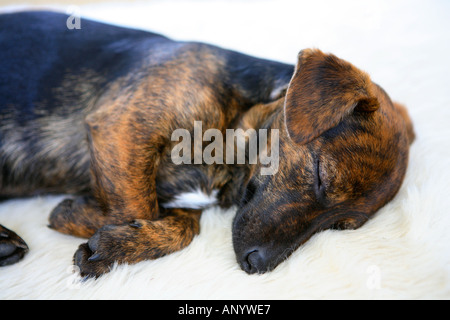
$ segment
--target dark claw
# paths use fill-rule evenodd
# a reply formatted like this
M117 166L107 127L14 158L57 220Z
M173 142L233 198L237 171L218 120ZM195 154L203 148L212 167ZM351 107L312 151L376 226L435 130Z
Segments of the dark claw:
M102 260L101 255L97 253L93 254L90 258L89 256L88 261L97 261Z
M143 225L139 222L135 220L133 221L130 223L129 222L129 226L134 228L139 229L143 227Z
M105 263L105 260L100 258L100 254L94 253L91 251L87 243L80 245L74 256L73 262L75 266L79 267L80 275L84 281L91 278L97 278L104 273L108 272L109 268L109 263Z
M96 252L98 248L98 245L100 237L100 232L98 231L89 239L88 244L89 249L93 252Z

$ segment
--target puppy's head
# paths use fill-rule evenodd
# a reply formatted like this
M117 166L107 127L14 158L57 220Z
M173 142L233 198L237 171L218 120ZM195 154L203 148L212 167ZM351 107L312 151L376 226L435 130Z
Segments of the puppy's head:
M241 202L233 224L233 245L240 265L248 273L262 273L273 269L316 232L330 228L343 229L353 229L361 226L380 208L393 198L400 187L405 174L408 160L409 145L414 139L412 124L405 108L393 102L381 87L372 82L368 75L347 62L330 54L308 49L299 54L297 66L286 94L283 113L278 119L280 131L279 152L279 171L271 176L259 175L260 166L256 168L243 187Z

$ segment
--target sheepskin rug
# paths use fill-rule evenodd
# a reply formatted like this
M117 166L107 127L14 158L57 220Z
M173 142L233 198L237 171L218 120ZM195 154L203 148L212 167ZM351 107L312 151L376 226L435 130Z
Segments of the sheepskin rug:
M77 7L61 6L46 6L63 12L79 10L82 16L112 23L160 32L175 39L203 41L257 56L295 64L297 52L303 48L316 47L345 59L366 71L396 100L408 106L418 136L411 149L409 168L403 185L396 197L360 229L352 231L324 231L315 236L272 272L261 275L248 275L241 271L235 259L231 239L231 224L235 211L212 208L205 211L201 219L201 233L186 249L158 260L114 267L113 271L96 280L82 281L71 265L73 253L85 240L57 233L47 227L47 216L64 196L14 200L0 203L0 223L22 235L31 250L21 263L0 269L0 299L446 299L450 298L450 196L450 54L450 5L449 1L389 0L300 1L294 0L260 1L180 1L161 1L87 4ZM12 11L26 7L9 6L1 11Z

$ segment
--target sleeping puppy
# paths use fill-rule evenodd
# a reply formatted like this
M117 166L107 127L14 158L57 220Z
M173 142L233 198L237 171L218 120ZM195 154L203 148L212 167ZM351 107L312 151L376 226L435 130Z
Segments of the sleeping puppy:
M82 29L67 29L67 15L48 12L24 12L0 16L0 198L28 197L43 194L71 194L50 213L49 226L57 231L90 239L75 252L74 261L83 275L96 277L109 271L114 262L133 263L166 255L186 247L199 232L199 220L202 208L188 208L176 201L184 193L198 190L217 197L217 204L223 207L237 206L237 212L233 224L233 244L238 263L249 274L270 271L315 233L329 228L352 229L360 227L376 212L395 196L401 185L407 168L409 147L414 137L411 121L404 107L392 101L383 89L372 81L366 73L334 55L311 49L301 50L296 66L260 59L202 43L173 41L161 35L83 20ZM19 261L29 248L13 231L0 227L0 266ZM243 146L220 151L206 142L225 143L225 135L230 129L244 131L245 161L237 161L233 152ZM194 149L183 152L184 161L173 161L181 139L172 139L177 128L187 134L184 142ZM249 158L252 142L259 148L255 161ZM208 154L216 161L195 156ZM266 137L251 132L271 132ZM277 161L267 163L268 153ZM266 173L271 164L276 170Z

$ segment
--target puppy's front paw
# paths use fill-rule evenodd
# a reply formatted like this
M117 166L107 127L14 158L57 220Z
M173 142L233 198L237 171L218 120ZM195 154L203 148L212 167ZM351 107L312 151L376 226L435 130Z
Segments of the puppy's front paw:
M108 225L101 228L89 239L88 243L80 245L74 256L74 264L79 267L81 276L86 277L92 277L96 278L109 271L115 262L122 263L132 263L136 262L133 253L138 243L138 228L133 224L128 224L119 226L113 225Z
M29 249L25 242L14 232L1 226L0 227L0 267L10 265L15 263L22 259Z
M191 242L193 237L198 233L198 220L190 217L182 216L169 216L163 219L152 221L137 219L127 224L119 225L107 225L101 228L91 237L87 243L80 246L74 257L74 264L80 268L80 272L82 276L92 277L96 278L109 271L115 262L121 264L125 263L132 264L151 259L156 259L186 247Z
M90 250L88 243L80 245L73 258L74 265L78 267L80 271L80 275L84 277L91 278L97 278L103 274L109 272L110 269L113 263L113 261L97 259L95 254Z

